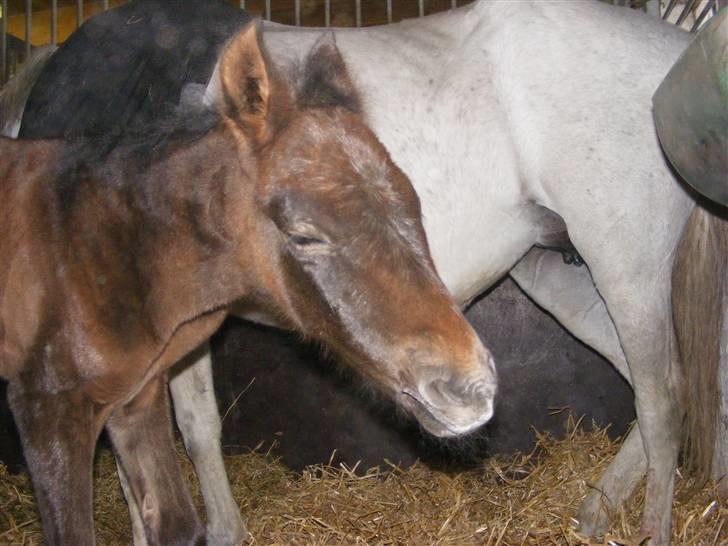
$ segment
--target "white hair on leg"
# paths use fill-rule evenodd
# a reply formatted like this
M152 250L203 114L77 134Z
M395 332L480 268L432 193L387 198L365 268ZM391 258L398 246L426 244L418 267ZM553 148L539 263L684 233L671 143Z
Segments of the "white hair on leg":
M170 377L169 385L174 405L176 420L183 437L187 452L196 470L205 504L207 515L207 546L235 546L242 543L247 534L239 509L233 497L224 465L220 443L221 431L221 424L214 391L209 345L206 343L177 365L178 372Z
M118 459L116 459L117 473L119 478L122 491L127 503L129 510L132 528L133 546L148 546L142 517L140 509L134 497L125 472Z

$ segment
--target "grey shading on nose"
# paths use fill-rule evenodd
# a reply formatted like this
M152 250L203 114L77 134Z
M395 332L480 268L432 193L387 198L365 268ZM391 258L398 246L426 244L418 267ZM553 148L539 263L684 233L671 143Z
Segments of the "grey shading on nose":
M448 379L435 379L425 386L424 393L430 403L437 407L459 406L472 408L474 412L482 413L488 406L492 407L496 386L483 379L472 380L468 378L453 377Z

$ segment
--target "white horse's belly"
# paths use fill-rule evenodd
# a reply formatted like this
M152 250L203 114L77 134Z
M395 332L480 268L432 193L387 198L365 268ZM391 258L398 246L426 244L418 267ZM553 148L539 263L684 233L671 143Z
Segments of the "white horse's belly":
M594 2L555 1L530 3L482 2L475 6L484 20L502 20L496 33L484 27L478 48L467 50L494 71L491 93L500 101L491 105L502 110L516 156L521 181L531 200L558 213L565 221L572 240L591 267L600 262L614 274L633 275L641 269L647 275L668 275L675 244L692 205L667 167L656 138L651 112L651 95L690 39L688 35L651 18ZM487 163L480 166L487 184L499 180Z
M257 324L283 329L287 329L286 327L278 318L262 309L252 308L246 304L245 304L232 307L230 314L239 318L250 321Z
M488 183L488 172L476 176L475 171L467 168L467 158L451 156L451 161L443 161L447 154L432 155L429 163L423 161L418 165L409 165L402 156L403 169L410 175L421 201L424 225L433 259L440 276L458 303L465 304L499 280L534 243L534 231L527 218L519 212L520 202L508 191L498 192L498 186ZM493 163L502 163L498 171L510 171L509 153L494 154ZM501 175L501 181L516 175L510 173ZM394 161L401 161L395 153ZM512 185L504 184L506 189Z
M522 212L523 198L520 192L516 162L504 121L498 114L481 116L480 124L453 123L451 119L466 116L466 112L458 111L461 101L452 99L460 94L460 89L439 90L434 100L411 100L409 107L411 116L428 120L417 133L417 142L412 141L412 134L402 130L400 119L383 109L371 109L369 122L396 162L409 177L420 199L423 213L423 223L434 262L442 279L459 304L467 303L503 276L534 242L534 231L527 218ZM383 98L376 95L379 90L366 89L365 99L374 104ZM477 100L487 100L487 96L482 96Z
M524 171L537 200L563 216L574 243L592 267L602 261L605 270L630 277L639 273L669 275L673 250L692 204L671 173L657 141L651 111L652 94L689 41L688 35L668 25L658 24L651 18L597 4L557 2L546 4L512 29L512 33L502 38L524 44L518 56L522 62L500 57L500 85L514 90L507 106L516 145L522 152ZM555 18L570 26L569 32L552 32ZM612 40L620 44L618 49L601 49ZM608 265L619 259L620 268Z

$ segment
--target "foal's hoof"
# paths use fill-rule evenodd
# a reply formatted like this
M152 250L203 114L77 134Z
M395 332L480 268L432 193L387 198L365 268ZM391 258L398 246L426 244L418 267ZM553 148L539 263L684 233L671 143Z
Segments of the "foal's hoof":
M600 491L592 490L585 498L580 507L578 515L579 527L579 532L586 536L594 537L604 535L608 528L609 518L609 508L606 500L604 496Z
M249 537L245 524L240 520L237 525L231 526L223 529L207 528L207 546L241 546L246 543L246 542Z

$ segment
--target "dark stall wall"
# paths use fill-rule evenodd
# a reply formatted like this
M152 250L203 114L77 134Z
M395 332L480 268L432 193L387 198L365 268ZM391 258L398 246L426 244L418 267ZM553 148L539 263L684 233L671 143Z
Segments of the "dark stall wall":
M7 466L10 471L14 473L20 471L24 462L21 451L20 442L17 431L14 424L12 414L7 404L6 391L7 382L0 380L0 461Z

